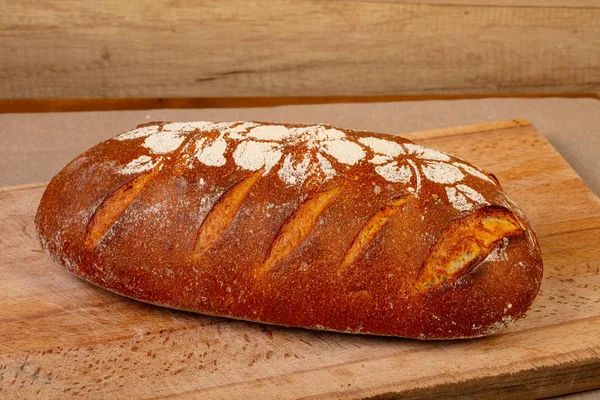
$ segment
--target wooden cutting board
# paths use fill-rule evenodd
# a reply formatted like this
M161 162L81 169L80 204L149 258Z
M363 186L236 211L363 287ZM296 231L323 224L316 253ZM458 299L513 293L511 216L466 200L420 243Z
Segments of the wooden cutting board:
M515 398L548 396L600 387L600 202L556 151L525 120L498 123L404 135L422 144L458 155L496 174L512 197L528 215L540 239L545 265L545 275L541 291L528 315L502 334L474 340L433 342L341 334L275 327L172 311L122 298L71 276L42 253L35 236L33 218L45 184L0 188L0 398L134 398L171 399L189 397L206 399L227 398L261 399L309 398L313 399L427 397L459 398L489 396Z

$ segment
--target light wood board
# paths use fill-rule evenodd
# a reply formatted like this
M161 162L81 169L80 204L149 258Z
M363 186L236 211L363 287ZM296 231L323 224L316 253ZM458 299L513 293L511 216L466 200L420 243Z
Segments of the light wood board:
M600 202L554 149L525 120L423 132L405 135L423 144L458 155L496 174L512 197L523 207L540 239L545 265L545 275L540 294L526 317L501 334L476 340L431 342L341 334L282 328L173 311L139 303L107 292L71 276L41 253L35 236L33 218L44 184L0 188L0 397L55 399L73 397L125 399L133 398L156 399L199 398L289 399L296 398L325 399L352 398L442 397L446 398L483 397L514 398L543 397L600 387Z
M316 96L337 95L600 92L600 7L596 0L302 0L220 1L166 0L106 1L52 0L19 1L0 0L0 98L66 98L260 96Z

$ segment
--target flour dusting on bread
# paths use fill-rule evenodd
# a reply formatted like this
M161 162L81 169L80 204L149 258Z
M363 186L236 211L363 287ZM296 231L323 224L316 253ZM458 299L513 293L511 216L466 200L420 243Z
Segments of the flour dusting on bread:
M256 171L264 167L265 172L269 172L272 168L279 160L283 154L277 145L278 144L267 142L242 141L236 148L233 154L233 158L237 166L243 169L251 171Z
M409 183L412 176L412 171L410 167L406 165L399 166L397 162L393 162L375 167L375 171L381 176L385 179L390 182L399 183Z
M163 154L172 152L178 149L185 139L186 137L185 135L178 132L162 131L153 134L148 136L145 140L142 145L147 148L152 152L156 154Z
M321 125L291 127L275 124L262 124L254 122L233 122L217 123L200 121L149 125L135 129L115 137L119 141L143 138L142 146L150 150L149 154L143 155L124 166L120 172L124 174L133 174L149 170L160 161L155 158L178 150L188 135L193 135L195 154L188 167L192 169L194 160L209 167L223 167L231 160L238 168L254 172L262 168L267 175L277 165L276 175L288 186L301 185L311 176L319 176L326 181L338 175L339 171L346 171L348 167L362 165L366 162L371 165L375 172L387 182L408 185L406 191L420 194L422 178L446 186L447 201L460 212L470 210L476 205L485 205L489 202L480 194L462 183L467 175L495 185L493 180L481 171L447 154L412 143L402 143L377 137L364 136L360 137L349 136L341 130Z
M460 181L464 178L464 174L457 168L453 165L439 162L432 162L425 164L422 168L423 172L428 179L433 182L443 184L452 184Z
M123 167L120 171L120 173L125 174L130 174L139 173L150 170L158 164L159 160L153 158L147 155L143 155L133 160Z
M216 167L225 165L227 160L224 156L224 154L227 148L227 143L223 137L219 137L209 144L207 144L207 138L203 137L196 142L196 151L195 155L198 161L208 166L214 166Z

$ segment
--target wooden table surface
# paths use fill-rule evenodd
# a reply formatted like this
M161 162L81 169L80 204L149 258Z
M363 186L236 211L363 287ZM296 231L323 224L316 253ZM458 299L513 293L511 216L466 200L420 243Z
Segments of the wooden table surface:
M51 113L53 114L32 114L28 116L31 118L39 118L39 123L38 127L40 126L47 125L49 120L53 120L56 125L48 129L51 129L49 130L56 128L56 126L65 126L69 125L65 123L65 119L63 119L68 117L68 118L72 119L73 115L73 114L68 115L66 114L57 114ZM344 114L350 113L354 111L352 107L345 109L343 108L345 107L336 107L334 106L328 109L327 108L326 114L330 116L326 119L327 123L333 119L344 119ZM555 382L552 382L552 376L553 376L551 372L547 372L546 375L548 375L546 379L546 380L539 381L537 382L538 386L535 386L535 384L531 383L531 388L535 388L537 391L531 393L536 393L539 395L549 395L558 393L562 393L559 391L555 391L549 390L544 392L544 391L539 388L539 386L540 382L544 383L545 381L548 388L551 388L555 386ZM11 128L7 124L8 119L6 118L10 117L10 121L18 121L15 123L19 124L18 123L22 124L23 123L21 119L19 119L26 116L24 114L20 117L14 114L12 115L0 115L0 126L4 127L5 131L2 131L2 128L0 128L0 132L4 133L8 131L8 128ZM599 393L598 391L590 391L592 392L587 392L583 394L573 395L569 396L565 396L566 399L566 397L576 399L595 399L600 398ZM570 383L571 387L575 390L579 390L587 388L594 387L594 386L589 386L590 384L594 385L595 380L592 377L591 379L588 375L586 382L580 382L580 385L577 384L577 382L573 383ZM375 115L379 115L383 112L384 114L391 113L392 109L393 108L391 104L388 104L388 107L381 108L379 104L372 104L371 107L373 107L373 112ZM480 101L484 103L474 103L470 105L468 105L467 109L471 111L469 112L474 112L474 114L478 114L477 113L473 111L477 109L477 104L484 109L485 109L490 106L486 101L487 100L477 100L478 102ZM501 383L503 381L500 381L500 383L496 383L500 386L496 387L496 390L500 393L504 393L506 396L506 393L510 393L511 391L507 391L507 389L505 386L504 390L501 386ZM451 100L449 104L456 104L456 109L461 109L461 107L465 107L465 105L460 103L460 101L455 100ZM176 111L174 110L170 110L160 111L153 110L148 112L157 116L163 113L163 115L166 111L169 116L169 113L167 111ZM264 113L268 113L269 111L268 109L264 109L262 114L256 110L249 110L250 113L254 113L255 115L260 116L264 115ZM92 118L89 116L85 116L88 114L84 113L77 113L78 116L84 119L78 119L79 122L87 120L85 119L87 118ZM230 116L226 113L228 112L223 112L223 110L215 110L216 113L217 111L217 115L222 115L223 119ZM558 253L555 254L553 249L552 251L551 249L551 253L550 257L561 257L560 254L561 249L557 248ZM582 325L582 329L581 333L585 334L585 332L591 333L593 331L588 327L590 326L584 327ZM559 375L561 378L559 379L565 379L565 375L561 372L555 371L556 375L554 376L558 379ZM276 118L283 118L283 116L279 114L275 111L277 109L271 109L272 113L275 117ZM89 141L95 141L99 140L99 137L92 135L90 136L92 137L85 138ZM426 109L432 105L427 102L418 107ZM61 106L64 110L65 104L66 103L62 102L58 102L56 107L61 108ZM88 107L88 110L90 106L88 103L86 106L85 102L81 102L80 104L79 102L79 107L84 107L82 108ZM557 274L559 275L551 274L550 276L555 278L560 278L560 279L565 278L566 280L566 277L560 277L563 275ZM514 186L512 186L513 190L519 191L520 190L524 190L517 187L519 186L515 184L511 184ZM573 346L573 343L564 343L564 348L565 350L569 348L569 346ZM78 283L75 279L74 282L69 283L69 284L73 283L77 286L73 286L72 290L77 290L76 287L78 287ZM581 367L582 368L580 372L582 377L586 376L585 372L585 368ZM21 108L20 110L14 108L10 110L13 111L17 111L22 112L28 110ZM570 272L575 276L576 274L577 276L579 270L577 268L574 270ZM180 321L185 324L188 318L187 316L182 316L183 319ZM36 107L38 112L40 109L39 103L36 105L32 105L32 109ZM8 175L6 174L11 172L5 170L3 174L1 174L0 173L0 182L2 178L2 176L1 175ZM598 249L596 246L595 249L593 244L591 244L592 248L588 251L597 251ZM569 338L572 332L565 332L564 336ZM505 175L504 178L506 180L511 181L510 175ZM450 150L453 145L452 144L452 140L445 145L450 146L449 148ZM556 356L555 354L556 360L560 361L562 356L558 356L558 352ZM319 114L316 109L312 109L311 113L315 114ZM523 393L522 389L521 388L521 392L517 391L512 391L513 396L516 393ZM544 105L546 106L551 105L552 107L556 107L556 104L552 104L548 103ZM77 106L77 102L73 102L69 107L73 108L73 105ZM181 340L182 338L176 335L172 338ZM301 111L296 110L295 112L300 112L300 111L306 113L306 109L299 110ZM112 134L113 133L105 132L106 136L111 136ZM137 109L137 107L133 106L131 106L132 103L128 103L130 104L130 108ZM202 114L203 113L198 110L189 110L191 111L195 111L198 113ZM282 335L287 335L285 330L282 330ZM443 140L439 146L438 144L438 148L440 146L444 147ZM37 193L36 190L38 189L32 188L33 192L31 193ZM151 310L149 315L155 313L156 311ZM68 157L68 155L62 154L61 157ZM584 277L587 274L583 271L581 271ZM551 224L549 220L547 224L548 228ZM34 156L35 156L35 151L29 155ZM527 324L527 319L523 321L526 326ZM580 108L582 103L580 103L576 106ZM485 162L485 160L480 160L480 164ZM44 107L47 107L49 103L45 103ZM52 357L48 358L45 359L49 361ZM441 395L441 394L445 392L436 392ZM325 117L322 114L318 116L321 117ZM518 328L516 332L514 333L518 335ZM175 114L171 114L171 115L176 116L177 114L176 112ZM134 117L136 116L132 115L129 117L136 118ZM159 309L158 314L162 314L161 313L161 312ZM551 341L555 339L551 339L550 338L550 342L555 343ZM597 381L598 385L600 385L600 381ZM2 387L2 383L0 381L0 387ZM502 101L502 99L501 99L497 99L495 100ZM418 139L419 135L414 136ZM64 307L68 305L63 304L63 308ZM557 351L561 349L556 347ZM563 271L561 271L562 274L566 273ZM592 281L595 282L594 278L592 278ZM577 99L572 99L570 100L574 101ZM163 317L162 317L159 315L159 318L165 318ZM536 99L531 99L532 102ZM73 151L77 150L74 147ZM92 317L93 320L97 317ZM139 114L140 112L137 113L140 115L144 115L143 114ZM100 135L102 133L96 132ZM24 227L25 231L28 229ZM549 316L552 318L557 318L555 317ZM577 352L573 349L575 354ZM445 107L449 105L447 104L446 103ZM203 118L196 118L199 119L205 119ZM93 144L94 143L89 143L89 145ZM50 109L46 109L47 112ZM38 194L34 194L34 198L36 195ZM548 300L547 296L545 300ZM328 341L328 338L324 339ZM512 100L510 99L504 99L507 100ZM297 106L300 107L305 107L303 106ZM563 307L568 307L566 306L560 306ZM549 340L547 339L549 338L545 339L543 340ZM535 320L535 318L532 320L531 321ZM576 101L580 101L582 100L578 100ZM364 106L362 107L366 107L368 106ZM593 107L592 105L592 109L594 109ZM576 195L574 196L578 196L580 195ZM574 304L576 303L572 303L570 304ZM1 376L2 372L0 372ZM430 394L432 393L434 392L430 392ZM455 145L458 145L458 141L457 144ZM559 197L561 196L556 195ZM155 333L151 334L154 335ZM55 361L58 360L57 358ZM239 103L236 104L239 105ZM4 117L4 119L1 118ZM427 135L424 136L427 137ZM522 179L521 182L523 182ZM567 287L569 287L568 284ZM416 99L411 99L414 100ZM238 101L240 100L235 100ZM14 102L13 105L14 107ZM119 103L114 103L117 104ZM524 104L526 103L521 103ZM252 105L254 104L249 104ZM145 110L144 113L146 112ZM518 115L521 116L523 115ZM483 141L483 136L482 139ZM87 294L87 289L86 292ZM585 309L585 304L584 307ZM572 356L575 357L577 356ZM593 356L592 359L593 361ZM348 392L351 393L353 392Z

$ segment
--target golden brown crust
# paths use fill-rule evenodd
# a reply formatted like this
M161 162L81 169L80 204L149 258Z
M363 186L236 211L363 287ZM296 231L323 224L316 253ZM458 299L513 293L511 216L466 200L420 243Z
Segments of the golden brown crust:
M135 299L174 308L274 324L350 332L432 339L466 338L486 335L502 329L524 314L537 294L543 273L539 248L527 220L501 188L494 177L455 157L419 146L403 138L318 125L283 125L251 122L223 123L150 123L97 145L74 160L52 180L42 198L36 219L39 238L48 254L77 276L110 290Z
M262 169L251 174L235 185L220 198L203 220L199 230L195 243L194 251L192 253L192 264L197 263L200 256L206 253L214 246L229 227L247 196L262 174Z
M274 266L286 258L306 239L317 223L321 215L325 210L335 199L339 195L341 191L339 187L335 187L330 190L318 193L298 207L298 208L288 219L282 226L279 232L272 243L264 263L260 268L261 273L267 272Z
M352 243L349 249L344 256L341 263L339 272L342 273L346 268L350 267L362 252L366 250L375 237L384 226L388 223L389 219L402 209L405 204L409 201L412 195L406 195L392 199L388 202L368 220L358 233Z

